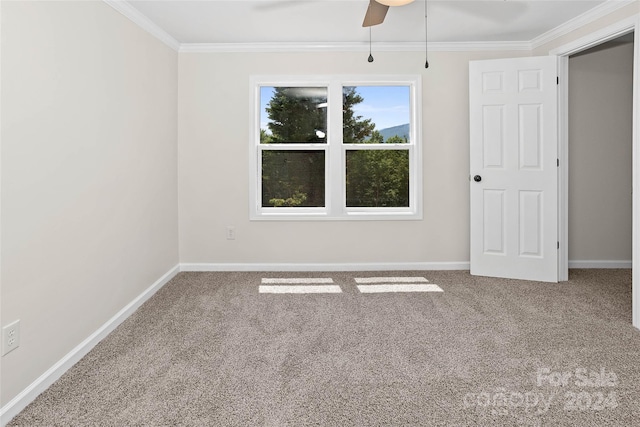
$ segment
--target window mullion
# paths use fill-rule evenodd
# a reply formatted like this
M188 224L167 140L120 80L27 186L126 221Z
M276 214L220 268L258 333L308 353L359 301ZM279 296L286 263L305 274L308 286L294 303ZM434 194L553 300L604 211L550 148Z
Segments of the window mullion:
M330 215L339 216L343 214L345 204L344 197L345 166L344 165L344 151L342 147L343 135L342 128L343 124L342 109L342 86L340 80L332 80L329 88L328 105L328 160L326 182L328 194L328 209Z

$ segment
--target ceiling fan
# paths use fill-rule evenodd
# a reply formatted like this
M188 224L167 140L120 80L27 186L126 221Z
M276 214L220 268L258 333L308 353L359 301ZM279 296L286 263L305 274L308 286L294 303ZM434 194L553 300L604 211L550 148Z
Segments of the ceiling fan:
M380 24L384 21L385 17L390 6L402 6L410 3L415 0L370 0L369 6L368 6L363 23L362 27L369 27Z

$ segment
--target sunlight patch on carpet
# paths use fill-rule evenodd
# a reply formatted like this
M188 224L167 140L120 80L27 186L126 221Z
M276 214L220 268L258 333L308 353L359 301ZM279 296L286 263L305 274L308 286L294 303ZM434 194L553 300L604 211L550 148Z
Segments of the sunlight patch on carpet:
M274 285L261 285L259 288L259 293L286 294L328 293L341 293L342 291L338 285Z
M445 292L440 287L434 284L378 284L374 285L356 285L361 293L386 293L409 292Z
M355 282L361 284L384 283L427 283L429 282L426 278L422 277L368 277L366 278L354 278Z
M334 283L332 278L262 278L261 284L311 284Z

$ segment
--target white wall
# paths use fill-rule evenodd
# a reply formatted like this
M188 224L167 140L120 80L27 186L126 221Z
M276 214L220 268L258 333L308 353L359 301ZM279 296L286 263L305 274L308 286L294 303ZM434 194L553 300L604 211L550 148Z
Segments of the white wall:
M431 68L424 70L424 54L417 52L374 52L375 62L367 63L367 53L326 53L183 53L179 61L179 190L180 258L182 263L392 263L469 262L469 187L468 62L475 59L522 56L527 52L431 53ZM249 102L249 77L253 74L423 74L423 120L424 220L420 221L276 222L249 221L248 193L249 125L251 106ZM226 225L236 225L236 241L225 240Z
M571 57L569 61L569 260L632 260L632 169L633 43L613 41Z
M21 346L1 359L1 406L5 404L177 264L177 54L103 2L2 2L2 81L2 178L2 260L2 326L18 318L21 322Z

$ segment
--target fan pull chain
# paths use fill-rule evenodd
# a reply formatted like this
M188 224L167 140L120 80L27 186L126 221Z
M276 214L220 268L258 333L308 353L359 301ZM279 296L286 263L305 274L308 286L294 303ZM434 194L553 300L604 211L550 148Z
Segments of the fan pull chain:
M370 63L374 61L374 59L371 52L371 43L372 45L371 38L371 25L369 28L369 42L370 48L369 52L368 61Z
M428 52L428 39L427 10L427 0L424 0L424 6L425 26L425 69L429 69Z

